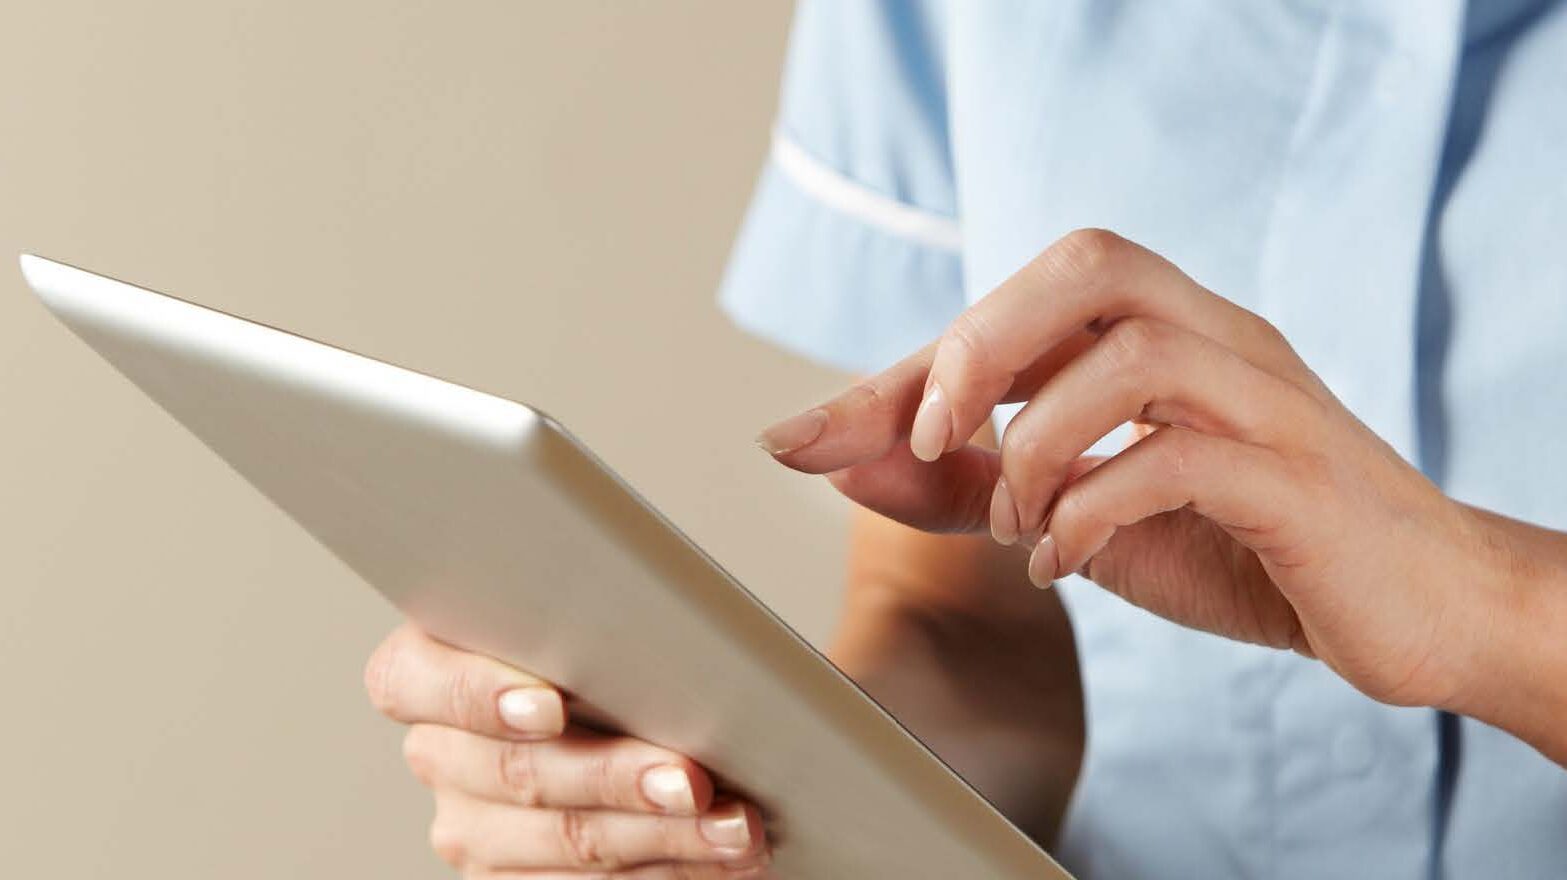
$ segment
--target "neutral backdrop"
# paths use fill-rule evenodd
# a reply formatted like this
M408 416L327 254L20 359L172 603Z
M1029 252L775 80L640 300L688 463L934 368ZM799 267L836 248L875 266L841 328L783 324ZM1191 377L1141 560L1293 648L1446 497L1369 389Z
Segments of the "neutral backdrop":
M750 444L757 428L834 390L842 379L736 332L711 304L727 251L764 154L790 9L785 2L519 2L298 2L56 0L5 4L0 20L0 618L0 877L428 878L445 875L424 844L428 800L401 768L398 731L372 714L359 687L363 659L396 619L375 595L62 328L24 290L12 259L32 250L520 400L556 413L712 553L813 639L829 633L839 591L844 507L823 483L783 472Z

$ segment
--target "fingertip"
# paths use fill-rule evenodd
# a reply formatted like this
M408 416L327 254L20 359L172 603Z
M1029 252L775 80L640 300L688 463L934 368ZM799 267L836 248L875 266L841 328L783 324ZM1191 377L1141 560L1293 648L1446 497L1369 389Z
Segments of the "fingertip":
M949 451L953 441L952 411L945 394L939 384L932 383L926 393L916 412L910 431L909 444L912 452L916 458L928 463L936 461L942 454Z
M728 876L734 880L761 880L774 877L770 872L771 850L764 849L749 860L742 862L729 864L725 868L730 872Z
M742 801L732 801L715 806L698 819L699 833L716 852L728 859L737 859L753 857L765 848L766 833L760 810L753 805Z
M1058 575L1059 555L1055 542L1049 533L1045 533L1036 545L1030 557L1028 567L1028 575L1032 583L1040 589L1047 589L1052 586L1055 579Z
M770 870L773 859L772 843L763 837L755 850L741 857L728 859L718 864L725 878L745 878L745 880L756 880L776 877Z
M775 462L791 470L808 475L820 475L840 468L832 466L837 463L821 454L814 444L808 444L807 446L785 452L768 453ZM828 462L824 467L823 460Z
M566 723L566 713L563 700L555 689L541 685L530 684L505 691L496 700L497 711L502 721L509 730L530 738L549 738L561 735L564 731Z
M781 462L783 457L811 445L823 434L829 419L829 412L824 408L818 407L775 423L762 431L755 440L757 446Z
M1004 477L997 479L992 495L989 513L990 526L993 539L1000 544L1008 546L1016 543L1020 536L1020 524L1016 506Z
M638 784L644 798L660 812L672 815L698 815L706 806L699 805L696 796L693 774L689 767L674 763L665 763L648 768L642 772Z

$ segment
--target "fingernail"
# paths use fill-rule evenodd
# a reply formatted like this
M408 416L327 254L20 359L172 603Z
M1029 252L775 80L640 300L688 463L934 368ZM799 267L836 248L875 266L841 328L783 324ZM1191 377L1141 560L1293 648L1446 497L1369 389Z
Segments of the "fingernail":
M761 847L739 859L726 862L722 864L727 872L726 876L747 878L769 876L768 871L772 858L771 852L765 847Z
M694 795L689 776L683 768L672 765L661 765L645 770L640 779L640 787L643 794L649 801L667 812L690 814L696 811Z
M916 457L924 461L933 462L943 454L950 440L952 429L950 408L939 386L933 384L918 408L911 430L910 447Z
M737 804L708 814L699 819L698 825L701 836L719 852L730 855L740 855L749 851L753 842L750 818L744 806Z
M1013 545L1020 539L1019 520L1016 507L1004 477L997 480L994 488L990 509L990 525L994 540L1003 545Z
M1047 589L1051 587L1056 576L1059 561L1057 548L1050 534L1045 534L1039 540L1029 560L1028 573L1033 584L1040 589Z
M776 456L795 451L813 442L822 434L829 417L825 409L817 408L781 421L765 429L756 439L757 445L770 454Z
M551 689L539 687L523 687L504 692L498 699L498 711L505 724L517 732L535 736L551 736L559 734L564 729L564 709L558 694Z

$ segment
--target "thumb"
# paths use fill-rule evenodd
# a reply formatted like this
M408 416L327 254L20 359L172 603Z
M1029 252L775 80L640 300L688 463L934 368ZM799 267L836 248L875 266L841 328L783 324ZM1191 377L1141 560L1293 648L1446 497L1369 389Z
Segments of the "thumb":
M971 444L929 463L916 458L906 443L898 443L879 458L832 472L827 478L845 496L870 510L914 528L929 532L960 533L988 530L991 495L1000 471L999 453Z

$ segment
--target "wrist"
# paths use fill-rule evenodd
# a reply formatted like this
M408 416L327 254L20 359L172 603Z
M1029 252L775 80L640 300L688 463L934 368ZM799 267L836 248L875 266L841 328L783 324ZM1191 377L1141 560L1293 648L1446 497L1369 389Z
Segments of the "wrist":
M1464 633L1459 680L1463 683L1441 707L1504 729L1535 746L1558 763L1567 764L1567 536L1480 511L1471 511L1477 524L1481 563L1466 588L1476 599L1456 623Z

